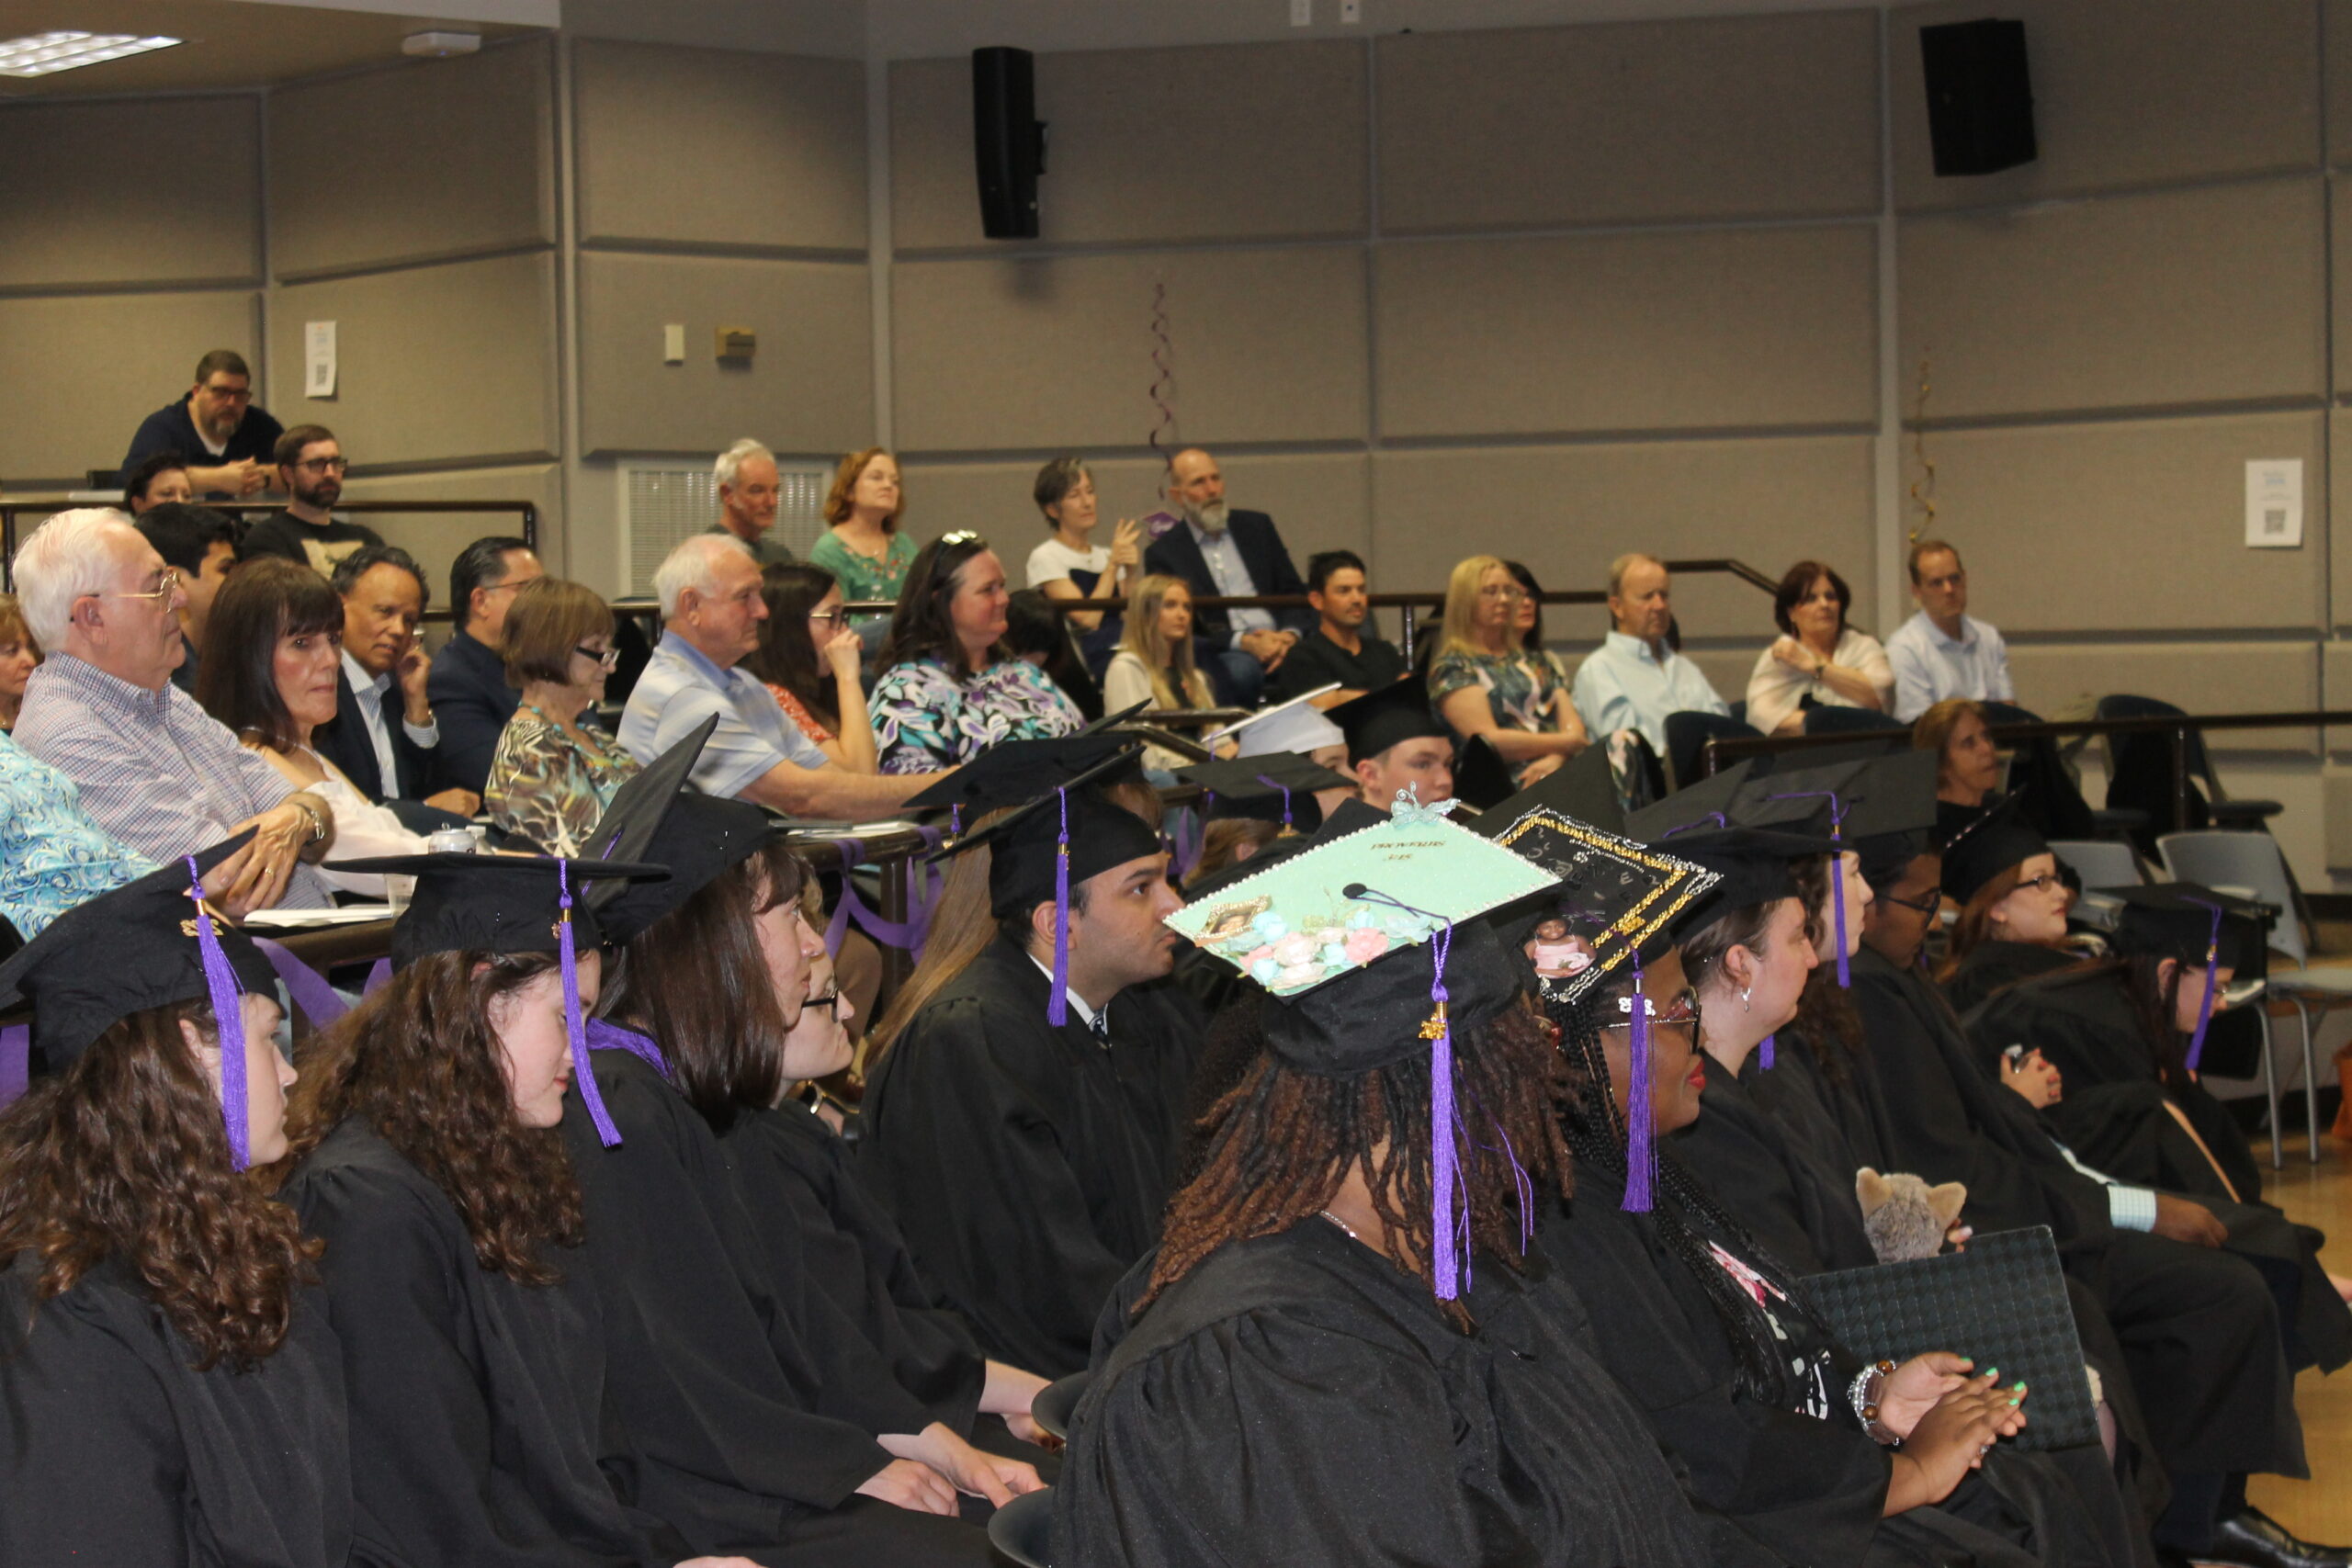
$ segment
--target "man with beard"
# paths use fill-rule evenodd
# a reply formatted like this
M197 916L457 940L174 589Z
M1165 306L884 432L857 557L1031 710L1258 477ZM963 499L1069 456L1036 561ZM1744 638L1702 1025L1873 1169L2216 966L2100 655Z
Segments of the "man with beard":
M1146 548L1145 568L1150 573L1179 577L1195 598L1304 595L1306 590L1271 517L1262 513L1227 508L1223 478L1214 457L1196 446L1180 451L1170 460L1165 493L1183 519ZM1302 637L1314 632L1317 618L1312 611L1239 608L1225 611L1195 611L1195 662L1209 674L1220 702L1256 707L1271 675Z
M331 575L338 562L359 547L383 544L379 536L363 525L334 517L331 509L341 497L347 463L334 434L323 426L307 423L284 433L274 448L279 482L290 495L285 513L257 520L244 536L243 558L275 555L307 565L323 575Z
M187 396L149 415L138 428L121 467L125 486L144 459L161 454L176 454L188 461L187 475L196 498L242 500L272 484L272 456L283 427L271 414L252 403L251 373L246 361L234 350L218 349L206 353L197 367L194 385Z

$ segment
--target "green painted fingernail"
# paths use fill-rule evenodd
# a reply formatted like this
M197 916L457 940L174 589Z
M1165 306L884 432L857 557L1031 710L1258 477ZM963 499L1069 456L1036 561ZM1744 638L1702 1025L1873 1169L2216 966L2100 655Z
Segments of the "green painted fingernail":
M2025 1381L2019 1380L2011 1386L2017 1392L2023 1393L2027 1387Z
M2021 1397L2013 1397L2008 1403L2011 1407L2015 1407L2021 1404Z
M1984 1375L1989 1378L1997 1378L1998 1374L1998 1367L1988 1368Z

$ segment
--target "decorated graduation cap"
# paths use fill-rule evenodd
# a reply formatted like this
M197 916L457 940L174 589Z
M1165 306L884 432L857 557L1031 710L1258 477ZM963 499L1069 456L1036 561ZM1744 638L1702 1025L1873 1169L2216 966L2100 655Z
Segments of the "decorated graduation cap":
M1202 741L1212 748L1227 738L1237 742L1238 757L1245 758L1284 752L1309 752L1320 747L1340 744L1346 739L1343 732L1323 711L1313 706L1314 700L1340 688L1336 682L1328 682L1312 691L1205 734Z
M1455 1108L1452 1041L1456 1024L1479 1022L1512 1004L1524 989L1524 975L1483 916L1545 890L1556 880L1548 871L1446 820L1444 805L1425 808L1408 801L1384 819L1332 837L1170 917L1167 923L1264 986L1260 1016L1269 1052L1292 1069L1325 1077L1353 1077L1428 1054L1430 1059L1434 1289L1440 1299L1455 1300L1467 1281L1467 1195L1460 1179L1464 1129Z
M990 913L999 919L1029 914L1040 902L1055 904L1055 947L1047 1019L1057 1027L1067 1022L1071 886L1131 861L1162 852L1158 832L1133 812L1107 798L1098 785L1131 766L1136 750L1131 744L1092 766L1068 777L1050 776L1061 771L1057 765L1034 785L1026 803L940 852L951 855L989 847Z
M65 911L0 967L0 1004L22 998L32 1009L31 1043L40 1049L51 1073L63 1070L119 1021L140 1012L194 1000L210 1002L221 1056L223 1126L236 1169L249 1165L245 1047L241 998L246 990L275 996L277 982L273 968L248 937L211 909L201 892L200 878L253 838L249 830Z
M416 882L407 908L394 924L390 952L396 969L439 952L484 952L502 954L558 953L560 957L566 1031L578 1091L603 1144L613 1147L621 1140L603 1103L590 1064L578 985L577 953L601 944L602 932L586 897L591 885L603 880L659 880L670 874L660 865L596 860L455 853L373 858L330 863L332 869L414 876Z
M1425 737L1452 740L1451 731L1434 713L1422 682L1408 677L1325 711L1325 716L1344 733L1350 765L1375 757L1406 741Z
M1314 792L1326 789L1355 789L1353 780L1299 753L1278 753L1203 762L1178 770L1179 778L1204 789L1206 820L1243 818L1273 822L1298 832L1311 833L1320 826L1324 817Z
M1504 830L1530 812L1541 807L1603 832L1622 836L1626 821L1605 747L1597 745L1586 748L1544 778L1489 808L1484 808L1471 829L1491 838L1499 838Z
M2015 792L1971 816L1963 808L1939 811L1938 828L1943 842L1942 890L1963 905L2003 872L2015 868L2035 855L2051 852L2046 840L2025 820L2016 806L2018 795Z
M2268 910L2263 906L2190 882L2116 888L2112 893L2121 902L2109 944L2119 954L2166 958L2204 972L2198 1021L2184 1060L2190 1072L2197 1070L2215 1005L2218 965L2241 973L2261 968L2266 958Z
M1473 735L1464 741L1453 765L1453 795L1465 805L1482 813L1499 805L1513 795L1516 787L1510 764L1487 737Z

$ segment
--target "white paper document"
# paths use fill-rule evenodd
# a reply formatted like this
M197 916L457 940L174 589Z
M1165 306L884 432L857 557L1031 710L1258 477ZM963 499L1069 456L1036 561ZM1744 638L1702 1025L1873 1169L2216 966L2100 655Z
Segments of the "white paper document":
M2245 465L2245 544L2250 547L2297 548L2303 540L2303 463L2301 459L2250 460Z
M305 325L305 360L304 396L310 400L331 399L335 396L337 378L337 322L330 321L309 321Z

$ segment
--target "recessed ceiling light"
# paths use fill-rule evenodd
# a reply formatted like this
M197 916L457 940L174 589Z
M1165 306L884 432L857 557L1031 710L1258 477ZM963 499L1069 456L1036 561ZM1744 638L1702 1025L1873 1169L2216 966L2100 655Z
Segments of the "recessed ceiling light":
M175 46L184 41L172 37L56 31L0 42L0 75L33 78Z

